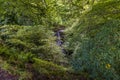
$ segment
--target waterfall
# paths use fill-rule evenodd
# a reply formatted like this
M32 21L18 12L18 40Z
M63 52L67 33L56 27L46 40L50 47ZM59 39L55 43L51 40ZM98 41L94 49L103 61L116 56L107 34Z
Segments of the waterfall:
M56 41L58 46L62 46L62 44L63 44L61 39L60 30L56 32L57 41L56 39Z
M63 43L62 37L61 33L63 33L63 30L59 30L55 32L55 36L57 37L56 42L56 44L62 48L62 50L61 49L62 53L65 53L65 51L63 47L62 47Z

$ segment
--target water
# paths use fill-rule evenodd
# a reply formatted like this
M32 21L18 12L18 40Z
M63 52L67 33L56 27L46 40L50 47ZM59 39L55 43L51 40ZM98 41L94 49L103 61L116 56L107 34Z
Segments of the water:
M56 43L57 45L61 47L62 54L63 53L65 53L65 49L61 46L63 45L62 37L61 33L63 33L63 30L58 30L55 34L56 38L57 36Z

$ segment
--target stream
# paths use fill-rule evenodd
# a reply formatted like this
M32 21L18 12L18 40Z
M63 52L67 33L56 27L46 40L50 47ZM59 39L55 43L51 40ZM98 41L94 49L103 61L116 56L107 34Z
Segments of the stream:
M56 42L57 45L61 47L62 54L63 52L65 55L66 52L62 45L63 45L64 41L62 40L64 37L63 32L65 31L63 30L59 30L55 32L55 36L57 37Z

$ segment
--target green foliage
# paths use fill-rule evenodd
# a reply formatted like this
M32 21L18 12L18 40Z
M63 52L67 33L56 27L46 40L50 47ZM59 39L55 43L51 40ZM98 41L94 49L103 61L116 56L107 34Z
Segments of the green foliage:
M3 69L7 70L9 73L19 76L19 80L23 80L23 79L27 80L31 78L32 76L32 74L26 70L25 71L26 65L26 64L32 61L33 54L29 53L18 52L18 51L12 48L8 48L4 46L0 46L0 65L1 63L0 67ZM31 76L26 76L29 74Z
M2 44L6 45L7 46L12 47L21 51L28 52L30 52L34 54L38 57L42 59L49 60L56 62L60 60L63 55L61 54L60 49L56 44L55 42L55 38L53 32L49 30L45 27L40 25L38 26L20 26L14 25L8 26L10 25L6 26L8 25L4 26L1 27L1 32L0 30L1 34L0 35Z
M84 13L79 17L81 18L77 24L72 28L71 32L73 32L68 35L69 47L67 48L72 48L73 52L73 58L71 62L72 65L75 72L86 72L88 73L90 78L99 80L103 79L112 80L119 80L120 78L120 74L119 76L120 71L118 67L120 63L119 64L120 58L120 34L120 20L118 12L119 8L120 10L119 3L120 1L109 0L107 1L103 1L95 3L92 7L94 7L89 11Z
M55 64L51 62L44 61L40 59L35 58L33 59L35 62L33 65L37 72L38 70L39 73L46 74L51 76L53 75L56 76L54 75L58 76L61 76L62 75L63 77L67 69L61 66Z
M77 79L75 80L80 79L84 79L84 77L88 76L85 74L76 74L69 69L66 68L62 66L54 64L53 62L50 62L35 58L33 58L34 62L33 66L34 70L37 74L38 76L36 76L37 78L35 79L42 79L47 78L48 79L49 77L49 80L57 80L55 79L59 80L57 79L64 80L70 80ZM38 77L40 75L38 74L42 75L39 77Z
M119 76L120 76L118 73L120 73L117 66L120 64L115 62L119 62L119 56L120 56L119 52L120 40L119 42L120 32L119 33L120 26L120 21L119 20L115 20L113 21L108 21L100 26L100 28L90 30L87 35L88 35L89 38L84 37L81 44L80 44L75 52L74 57L72 64L74 69L77 71L81 71L89 73L91 78L98 79L104 79L104 78L108 80L119 80ZM99 30L97 33L96 30ZM98 25L97 27L99 27Z
M10 48L9 49L6 47L1 46L0 49L0 54L1 52L0 56L2 57L2 59L0 58L0 63L3 65L0 65L0 67L1 67L6 70L15 75L18 75L19 76L19 80L29 80L33 78L31 77L35 75L33 74L42 75L40 76L45 75L47 77L53 77L51 76L58 77L63 77L63 79L66 77L67 69L63 67L53 63L54 62L49 62L38 58L33 55L32 53L28 53L20 52L17 50ZM33 71L32 72L32 73L28 71L29 70ZM30 74L29 75L29 76L26 75Z
M33 57L39 60L39 58L43 59L44 60L51 61L55 63L61 62L61 59L63 62L63 58L64 59L59 47L56 45L55 40L54 33L47 28L41 25L35 26L28 26L10 25L3 25L5 26L0 26L0 55L6 63L7 64L9 64L7 68L11 73L19 75L21 80L25 79L25 80L29 79L28 80L33 76L31 75L37 74L33 72L31 73L27 71L28 69L35 70L38 68L36 67L32 68L34 69L29 68L30 65L32 67L33 62L34 63ZM13 72L12 70L13 68L9 66L15 66L16 68ZM31 76L27 77L28 74L30 74ZM44 64L40 64L36 66L43 65ZM46 64L45 66L47 66ZM11 68L8 68L9 67Z
M120 0L0 0L0 56L0 60L4 63L4 67L8 69L14 69L10 66L18 67L12 72L21 76L21 80L30 80L26 76L27 74L31 74L31 76L35 76L35 74L44 76L50 79L56 79L54 80L64 79L68 80L72 79L76 79L75 76L85 74L89 75L89 79L96 80L120 80L120 53L120 16L119 12L120 12ZM66 36L64 36L65 43L62 47L64 47L70 54L73 53L70 57L66 55L69 59L71 63L72 68L76 74L69 77L71 73L65 68L55 64L55 63L59 64L65 60L63 56L65 55L61 53L61 48L55 43L56 39L54 32L50 29L55 29L62 28L61 25L65 26L66 30L64 31ZM32 69L33 73L27 72ZM59 78L63 76L65 78Z
M31 25L41 23L43 22L42 19L45 18L46 12L45 14L46 10L46 9L44 5L43 4L42 6L43 2L42 0L40 1L32 0L34 1L25 0L27 1L21 0L17 0L15 1L11 0L7 0L5 1L1 0L0 2L1 6L0 4L0 10L4 12L2 12L0 13L2 18L1 17L0 24L12 24L27 25Z
M59 12L60 10L63 11L64 9L63 10L63 5L59 5L60 3L59 1L53 0L30 0L32 1L26 0L27 1L21 0L15 0L17 1L9 0L5 0L7 1L0 0L0 18L1 16L0 23L2 25L7 24L11 24L26 25L40 25L38 24L50 25L56 23L62 24L62 22L63 22L61 17L64 13L62 15L62 11L61 13Z

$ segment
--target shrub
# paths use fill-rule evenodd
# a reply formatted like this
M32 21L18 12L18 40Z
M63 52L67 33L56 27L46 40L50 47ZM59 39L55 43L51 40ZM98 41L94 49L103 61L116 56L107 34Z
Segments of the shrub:
M0 36L2 44L7 45L5 46L11 47L20 51L22 51L26 53L29 53L30 52L34 54L38 57L45 60L48 60L56 62L61 60L63 58L63 54L61 52L60 48L56 45L55 40L54 33L52 31L48 30L48 28L41 25L35 26L26 26L10 25L5 25L0 27L0 34L1 32Z
M80 41L78 46L77 46L73 56L74 57L72 61L72 65L74 70L79 73L80 71L89 73L90 77L90 78L98 80L104 80L102 79L109 80L118 80L120 79L119 70L120 72L118 65L119 67L120 55L120 37L120 24L120 20L109 20L111 21L107 21L104 23L96 26L96 28L89 30L90 31L85 34L87 35L83 37L81 41L82 41L80 44Z

